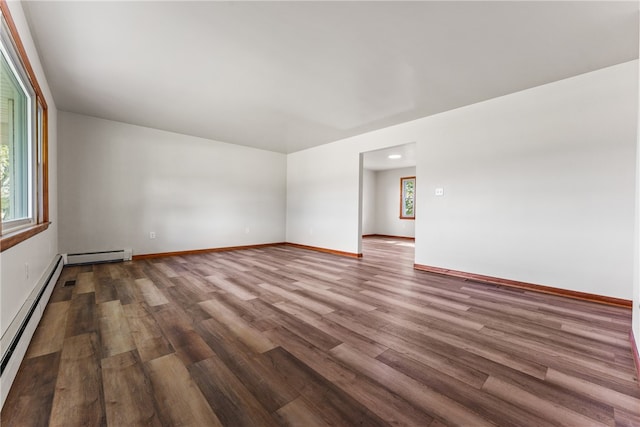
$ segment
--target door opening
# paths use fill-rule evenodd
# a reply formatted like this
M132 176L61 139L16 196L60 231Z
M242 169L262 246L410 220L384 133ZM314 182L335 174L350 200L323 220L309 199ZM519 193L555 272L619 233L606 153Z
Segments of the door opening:
M381 251L386 244L390 251L389 255L395 258L404 258L409 251L412 264L415 235L415 195L419 184L416 174L415 142L378 150L360 153L359 236L359 252L366 256L368 251ZM393 245L400 249L397 251L391 251Z

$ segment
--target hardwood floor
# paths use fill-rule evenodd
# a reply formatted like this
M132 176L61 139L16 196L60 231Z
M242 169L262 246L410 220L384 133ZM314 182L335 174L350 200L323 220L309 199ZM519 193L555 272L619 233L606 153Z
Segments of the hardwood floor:
M351 259L286 246L65 268L60 278L1 413L1 426L135 426L139 425L196 426L381 426L385 425L450 426L640 426L640 394L629 341L630 310L414 271L412 242L382 238L364 240L364 259ZM76 280L75 286L63 286L68 280Z

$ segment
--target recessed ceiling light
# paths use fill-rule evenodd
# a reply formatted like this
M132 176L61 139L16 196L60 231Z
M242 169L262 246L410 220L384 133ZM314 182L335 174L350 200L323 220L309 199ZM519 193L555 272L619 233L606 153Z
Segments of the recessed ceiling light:
M390 159L399 159L403 156L399 154L392 154L387 157Z

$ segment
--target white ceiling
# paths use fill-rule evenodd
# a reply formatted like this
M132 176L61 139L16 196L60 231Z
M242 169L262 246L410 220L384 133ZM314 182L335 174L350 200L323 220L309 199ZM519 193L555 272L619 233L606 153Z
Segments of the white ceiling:
M384 149L367 152L363 154L363 168L370 170L377 171L409 167L416 167L416 143L410 143ZM388 155L400 155L400 159L389 159Z
M625 2L509 2L271 2L71 1L31 1L23 3L56 103L61 110L281 152L288 153L462 106L638 58L638 1Z

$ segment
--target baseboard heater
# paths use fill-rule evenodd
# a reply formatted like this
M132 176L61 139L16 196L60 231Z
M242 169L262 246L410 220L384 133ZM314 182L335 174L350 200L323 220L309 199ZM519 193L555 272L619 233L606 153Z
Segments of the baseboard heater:
M50 296L61 273L64 266L62 256L57 255L31 293L1 338L0 343L2 354L0 361L0 407L3 406L9 390L28 347L34 332L41 318Z
M119 250L79 253L67 254L63 255L65 265L80 265L89 264L106 263L128 261L132 259L132 249L122 249Z

